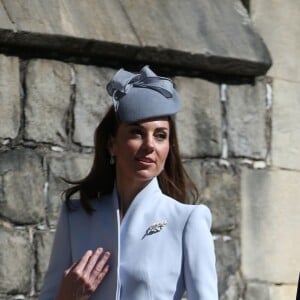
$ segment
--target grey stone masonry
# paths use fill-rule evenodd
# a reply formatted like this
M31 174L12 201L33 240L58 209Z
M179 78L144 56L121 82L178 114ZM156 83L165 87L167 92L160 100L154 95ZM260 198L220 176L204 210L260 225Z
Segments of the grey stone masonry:
M25 139L54 144L65 145L67 140L66 128L68 119L68 113L72 89L71 88L71 70L70 66L62 62L45 60L31 60L28 65L26 75L26 96L25 119Z
M232 293L236 294L236 298L228 298L224 297L223 300L227 299L229 300L234 299L238 299L238 295L239 295L242 288L242 281L239 277L238 271L240 265L239 254L240 250L238 241L234 239L229 236L219 236L215 239L216 259L216 264L218 276L218 281L219 295L224 295ZM236 291L229 291L230 288L234 288ZM234 283L232 286L232 281Z
M32 224L40 222L45 217L43 193L44 181L45 183L42 167L41 158L32 150L22 148L11 151L1 153L0 158L0 215L1 215L18 224Z
M8 16L4 6L3 5L2 1L0 1L0 28L4 30L13 30L15 29Z
M42 287L45 273L47 270L51 252L53 240L54 238L54 232L50 231L39 231L37 232L36 232L34 237L37 256L36 257L37 262L36 267L36 287L35 287L37 291L40 291Z
M296 282L299 275L300 245L299 241L300 215L299 197L300 193L300 173L296 171L290 171L277 169L253 170L246 168L242 168L241 193L242 205L241 223L242 267L243 274L245 279L277 283L282 284L290 284Z
M0 54L0 144L2 139L8 138L12 139L16 137L19 131L21 114L20 102L19 87L20 83L19 74L19 59L16 57L8 57Z
M272 162L275 166L292 170L300 170L300 92L300 83L274 79L273 83L274 97L272 127ZM289 148L285 146L289 144Z
M192 180L193 182L196 186L200 194L201 194L203 187L204 182L203 177L203 168L201 160L197 159L192 159L190 160L184 160L183 162L185 169ZM189 201L192 202L192 199Z
M61 206L62 202L62 194L64 190L68 187L68 183L64 182L62 178L73 181L83 179L88 173L91 167L93 159L93 154L79 154L63 153L62 155L51 157L47 157L49 168L49 182L48 197L47 216L50 226L55 226L57 221Z
M280 3L276 0L263 1L259 0L251 0L251 15L254 24L257 30L261 35L268 46L272 55L274 62L267 75L274 78L286 80L290 82L300 82L300 62L299 58L300 38L300 1L288 0ZM276 20L276 26L274 29L274 22Z
M176 77L175 82L181 97L182 103L182 108L176 117L176 121L182 156L189 158L209 155L212 156L220 156L221 152L222 136L221 138L222 126L222 120L221 105L219 99L219 89L218 85L205 80L196 78Z
M76 83L76 93L74 113L75 125L73 140L78 143L84 146L94 146L94 133L97 126L104 116L109 106L112 105L112 101L106 90L106 84L113 76L114 70L106 68L98 68L91 66L75 65Z
M268 300L283 300L296 299L297 287L295 284L283 285L282 284L278 285L272 285L262 282L264 283L258 282L249 282L247 285L245 295L245 300L255 300L259 299Z
M266 87L263 81L258 80L255 84L236 85L238 86L229 85L227 91L227 108L228 130L229 151L233 156L240 157L245 157L257 159L265 159L267 152L266 127Z
M255 300L260 299L267 300L271 300L270 295L269 287L267 284L255 282L249 282L246 287L245 300Z
M0 30L0 44L10 45L14 47L22 45L22 50L30 49L47 50L46 55L59 49L61 53L72 57L81 56L99 59L105 57L111 59L112 64L116 58L128 61L145 62L172 66L178 68L184 68L229 74L258 75L264 74L271 65L270 55L263 41L255 31L246 10L240 1L198 0L192 0L187 3L180 0L151 0L140 2L131 0L121 1L116 0L94 1L66 0L41 1L21 0L2 0L1 13L5 15L4 28L14 28L10 30ZM11 24L8 24L8 15Z
M240 176L238 167L234 166L228 167L230 168L221 167L214 163L206 162L204 165L203 178L204 176L204 186L202 190L201 197L202 202L208 205L212 212L213 218L213 229L220 231L227 231L238 227L240 215Z
M1 264L0 273L0 289L1 293L29 293L31 288L31 271L34 263L33 250L29 240L29 234L24 230L18 230L14 228L7 228L0 226L0 266Z

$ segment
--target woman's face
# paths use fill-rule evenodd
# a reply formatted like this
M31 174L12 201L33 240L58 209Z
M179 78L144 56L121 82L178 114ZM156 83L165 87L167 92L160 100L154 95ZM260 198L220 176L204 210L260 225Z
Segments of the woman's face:
M124 181L130 180L133 183L150 181L152 178L160 174L163 169L169 150L169 145L170 125L167 117L165 118L159 118L131 124L121 123L117 131L116 136L112 138L110 150L111 154L115 156L116 162L116 170L117 178Z

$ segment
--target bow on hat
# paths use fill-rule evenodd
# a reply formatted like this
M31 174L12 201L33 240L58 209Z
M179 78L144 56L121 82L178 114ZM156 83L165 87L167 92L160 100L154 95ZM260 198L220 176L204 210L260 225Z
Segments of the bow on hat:
M118 109L118 101L125 95L129 93L132 88L144 88L153 90L158 92L166 98L172 98L173 94L174 86L172 81L168 78L158 76L153 72L152 72L148 66L145 66L140 72L136 74L127 71L121 68L115 75L112 80L108 83L107 88L108 93L112 96L114 104L115 110L116 112Z

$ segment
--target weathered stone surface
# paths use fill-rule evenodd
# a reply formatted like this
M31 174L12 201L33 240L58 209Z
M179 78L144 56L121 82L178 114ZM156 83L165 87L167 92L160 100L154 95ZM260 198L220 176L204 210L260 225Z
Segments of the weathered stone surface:
M93 155L83 154L74 154L66 153L59 157L48 157L49 165L49 184L48 197L49 199L47 213L49 222L51 226L55 226L56 224L62 202L62 192L69 186L60 178L64 178L68 180L79 180L84 178L88 173L92 165Z
M245 295L245 300L256 300L260 299L263 300L271 300L270 296L270 292L269 287L267 284L254 282L250 282L248 283L247 283Z
M221 105L219 99L219 87L215 84L201 79L193 78L177 77L175 81L182 100L182 108L176 117L176 121L182 156L187 158L206 156L220 156L221 150L221 134L222 130L221 109Z
M40 232L36 232L35 237L35 244L37 256L37 262L36 271L37 269L36 278L36 290L39 291L42 287L44 277L46 270L47 272L52 246L52 245L54 237L54 232L46 232L42 231Z
M14 26L13 25L9 19L9 18L1 1L0 3L0 32L1 30L1 29L5 29L14 30Z
M87 2L78 0L55 0L50 2L46 2L37 0L19 0L11 1L2 0L11 18L14 22L18 30L38 33L63 35L88 39L102 40L103 41L130 44L137 44L138 42L124 11L120 5L119 1L113 0L96 1L92 0Z
M220 296L220 300L233 300L242 299L242 296L244 292L244 286L243 279L239 271L235 273L237 274L231 275L227 278L227 288L225 292Z
M295 299L297 286L295 285L274 285L263 283L251 282L247 284L247 285L245 297L245 300L255 300L259 299L266 300L280 300Z
M233 277L238 277L238 274L236 274L238 270L240 262L239 253L239 245L237 240L233 239L228 236L218 236L215 241L216 261L216 265L218 276L218 283L219 295L224 295L229 288L231 283L232 285Z
M33 151L26 149L17 149L0 154L0 214L12 221L21 224L31 224L40 222L44 217L44 206L43 193L44 179L41 160Z
M201 195L204 183L203 176L203 167L201 161L197 159L190 159L192 160L187 160L183 161L184 166L189 176L196 186L199 192L199 196ZM193 200L191 196L190 201L192 204L193 202Z
M267 1L251 0L251 13L255 26L265 41L272 54L274 62L273 66L269 71L269 75L278 78L300 82L300 63L299 59L300 37L300 1L289 0L282 2L275 0Z
M274 102L273 105L272 134L272 161L273 165L284 168L300 170L300 92L300 83L297 83L280 80L274 80L273 85Z
M0 266L1 264L0 273L0 291L3 293L27 293L30 291L31 271L34 263L33 260L33 253L32 248L29 242L29 237L27 233L22 230L8 229L9 228L0 227Z
M258 159L265 159L267 151L266 130L266 89L264 83L261 81L257 81L255 85L245 84L247 85L228 86L227 93L228 97L227 106L228 132L229 152L238 157L248 157Z
M300 250L300 244L294 241L299 240L300 216L300 204L299 200L300 190L300 176L299 172L286 171L280 170L251 170L244 168L242 172L242 229L241 233L242 253L242 270L246 279L260 280L277 283L293 283L297 280L299 272Z
M238 226L240 215L240 178L239 171L235 167L225 168L217 166L213 164L206 163L204 166L204 181L205 183L201 195L201 202L205 203L211 209L213 218L213 228L219 231L232 229Z
M30 61L27 69L26 79L27 101L26 99L25 116L26 121L25 128L25 138L31 140L55 144L64 145L67 139L66 130L67 120L71 94L71 68L66 64L58 61L40 60L39 59Z
M78 143L85 146L94 146L94 133L97 126L104 116L110 105L112 105L112 101L106 90L106 84L113 76L115 70L104 68L98 68L91 66L75 65L76 79L76 98L74 111L75 119L75 126L73 140Z
M297 286L295 285L272 285L270 288L270 300L280 300L295 299L297 291Z
M8 57L0 54L0 120L0 138L14 138L17 136L20 124L21 109L20 108L19 85L20 85L19 72L19 61L17 57ZM0 19L1 21L1 14Z
M253 75L263 74L270 67L271 61L268 51L261 39L254 30L246 11L239 1L195 0L184 3L179 0L154 1L138 2L130 0L120 2L116 0L96 1L83 2L78 0L58 0L49 2L16 0L17 1L3 0L5 7L17 29L17 33L6 32L2 33L2 43L34 47L51 51L59 49L63 53L68 53L72 55L89 56L98 58L104 55L119 57L123 59L172 65L178 67L185 67L223 73Z
M251 22L242 4L237 1L199 1L194 0L187 3L180 0L165 1L153 0L147 2L148 13L144 15L145 7L145 2L136 2L132 0L125 0L123 4L130 18L141 43L143 46L154 47L164 47L162 48L184 51L195 54L200 52L202 55L203 67L209 69L209 62L212 62L211 67L215 66L212 57L218 57L220 65L217 67L221 67L222 61L221 56L225 60L229 57L234 57L248 61L252 61L270 62L267 51L262 42L254 32L252 26ZM192 64L197 63L196 56ZM223 72L226 72L225 62ZM143 19L139 18L143 13ZM238 65L235 70L238 72ZM257 41L253 45L253 40ZM259 46L255 50L255 45ZM226 67L230 67L230 62Z

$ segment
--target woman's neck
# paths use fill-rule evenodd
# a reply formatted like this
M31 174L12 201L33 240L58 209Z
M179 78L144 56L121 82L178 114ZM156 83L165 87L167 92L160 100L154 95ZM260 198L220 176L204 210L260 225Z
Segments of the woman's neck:
M119 199L120 203L119 202L121 215L123 217L127 211L131 203L135 197L149 182L150 181L140 182L135 182L131 180L125 180L117 177L116 180L116 185Z

